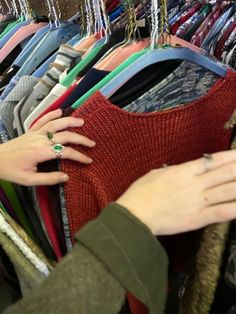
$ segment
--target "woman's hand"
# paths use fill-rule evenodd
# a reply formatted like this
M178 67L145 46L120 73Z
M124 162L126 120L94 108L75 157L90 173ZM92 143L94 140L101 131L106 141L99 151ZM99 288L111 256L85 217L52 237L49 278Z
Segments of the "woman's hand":
M117 201L117 203L127 208L133 214L149 227L154 235L168 235L180 233L201 228L210 224L231 220L236 218L236 151L228 151L211 155L212 159L203 158L176 166L172 166L165 168L152 171L135 182Z
M76 133L66 131L62 131L69 127L74 127L83 126L84 120L71 117L61 118L62 112L60 109L49 113L43 117L33 126L29 132L15 139L0 145L0 178L4 180L28 186L39 185L51 185L67 181L69 179L67 175L61 172L41 173L37 172L37 165L40 163L57 158L56 154L53 150L53 142L48 138L47 133L49 132L53 134L53 141L63 145L67 143L78 144L93 148L92 147L96 144L91 140ZM88 157L66 146L62 153L61 158L80 162L85 164L89 164L93 161Z

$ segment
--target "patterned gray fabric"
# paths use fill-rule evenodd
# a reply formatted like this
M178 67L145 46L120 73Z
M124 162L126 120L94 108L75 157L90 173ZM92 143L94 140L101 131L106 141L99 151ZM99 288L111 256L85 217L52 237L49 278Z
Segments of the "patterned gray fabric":
M21 119L23 123L29 115L38 105L49 93L54 86L58 83L60 74L66 70L66 69L71 67L74 63L82 54L69 45L65 45L61 45L56 57L55 61L51 65L51 67L39 82L34 87L33 91L29 95L24 104L24 106L21 111Z
M0 102L0 116L7 130L8 134L11 139L14 138L13 124L14 116L14 109L18 102L27 95L32 92L34 86L38 83L39 79L34 77L28 76L23 76L19 81L15 88L8 95L5 100Z
M10 137L9 139L9 135L3 122L1 118L0 119L0 141L1 143L5 143L5 142L9 141Z
M177 106L189 103L205 95L208 91L214 84L218 77L216 74L188 61L184 61L177 69L161 82L144 94L124 108L126 110L130 112L142 113L149 112L159 111L161 110L173 108Z

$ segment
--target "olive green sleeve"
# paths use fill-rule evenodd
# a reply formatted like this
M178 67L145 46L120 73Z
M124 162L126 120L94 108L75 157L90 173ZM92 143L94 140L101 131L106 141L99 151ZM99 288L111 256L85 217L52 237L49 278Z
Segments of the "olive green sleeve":
M99 217L85 226L76 236L78 242L74 247L71 253L67 255L51 274L39 287L28 296L6 310L4 314L25 314L29 313L36 314L56 314L75 313L83 314L87 313L106 314L117 314L123 304L126 290L130 291L134 295L149 307L151 314L163 313L164 308L166 291L167 259L164 250L151 234L147 227L140 222L125 209L113 203L103 210Z
M98 218L84 227L76 237L78 242L82 244L92 252L97 259L101 261L127 291L131 292L134 296L145 304L149 309L149 314L157 314L164 313L165 304L167 292L167 274L168 265L167 256L163 248L147 227L135 217L126 209L115 203L110 203L102 212Z

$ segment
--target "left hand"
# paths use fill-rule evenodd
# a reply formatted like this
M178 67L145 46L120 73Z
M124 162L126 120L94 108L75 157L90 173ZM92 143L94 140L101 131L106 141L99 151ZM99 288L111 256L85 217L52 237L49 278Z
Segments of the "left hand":
M56 154L53 150L53 142L47 136L47 132L51 132L53 135L53 141L56 143L63 145L67 143L82 145L89 147L94 148L95 142L81 135L64 130L70 127L78 127L83 125L84 123L83 119L81 119L70 117L61 118L62 112L60 109L49 113L43 117L25 134L15 139L0 145L0 179L19 184L28 186L39 185L51 185L65 182L70 179L65 173L61 172L41 173L37 172L37 165L40 163L58 158ZM89 157L69 147L65 147L62 153L61 159L68 159L86 164L90 164L92 161Z

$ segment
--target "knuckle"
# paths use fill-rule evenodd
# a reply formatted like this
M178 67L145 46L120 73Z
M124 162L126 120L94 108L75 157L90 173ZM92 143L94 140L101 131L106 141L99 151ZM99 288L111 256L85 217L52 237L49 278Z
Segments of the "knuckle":
M220 206L216 206L214 209L213 214L216 222L222 222L227 220L228 218L228 211L224 210L224 206L222 205Z

